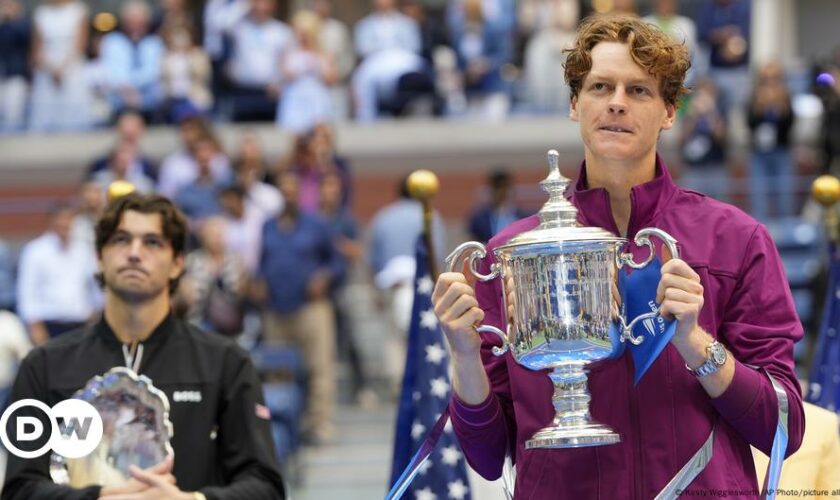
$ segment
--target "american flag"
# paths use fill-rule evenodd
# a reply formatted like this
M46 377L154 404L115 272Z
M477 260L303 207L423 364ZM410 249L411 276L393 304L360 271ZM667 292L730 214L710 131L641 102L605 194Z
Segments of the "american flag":
M810 402L836 412L840 412L840 247L836 242L831 242L829 248L829 268L827 294L817 346L809 379L809 384L806 400Z
M415 292L408 338L407 355L397 421L391 479L390 485L394 485L409 465L416 467L419 463L419 471L401 498L415 500L470 500L470 494L463 453L451 428L451 424L447 421L436 446L426 439L448 406L450 396L449 361L444 339L431 303L434 282L428 271L427 253L422 237L417 241L416 260ZM421 457L430 450L429 458L423 463Z

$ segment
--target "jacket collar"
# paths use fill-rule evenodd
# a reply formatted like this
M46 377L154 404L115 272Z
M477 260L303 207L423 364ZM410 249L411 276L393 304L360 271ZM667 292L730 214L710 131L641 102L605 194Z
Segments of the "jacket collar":
M173 313L170 311L161 322L141 344L151 345L160 343L169 335L173 333L178 324ZM104 312L100 318L95 327L98 334L102 336L106 343L116 346L122 344L105 318Z
M659 212L668 202L678 189L668 172L667 165L657 153L654 179L650 181L631 187L631 214L628 226L627 238L632 238L637 231L651 224L656 218ZM584 225L604 228L618 235L619 231L613 217L608 193L605 188L588 188L585 161L581 163L577 181L573 184L570 199L579 210L579 221Z

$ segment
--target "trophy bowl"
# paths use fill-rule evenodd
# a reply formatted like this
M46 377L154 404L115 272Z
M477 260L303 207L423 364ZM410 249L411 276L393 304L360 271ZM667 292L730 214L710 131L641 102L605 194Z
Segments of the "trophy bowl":
M136 465L143 470L160 462L173 453L170 441L173 434L173 427L169 417L169 405L167 396L153 385L149 378L124 367L115 367L104 374L95 376L72 397L89 402L99 413L103 422L103 437L97 448L85 457L69 459L53 453L51 457L50 472L54 483L80 487L96 484L107 486L118 486L130 481L129 465Z
M548 152L549 176L540 183L549 194L549 199L539 212L540 223L537 228L520 234L494 249L495 262L486 276L477 270L477 260L486 257L486 246L477 242L466 242L454 250L446 260L449 271L457 271L466 258L469 271L481 281L501 279L504 311L511 311L506 332L487 324L477 327L478 332L491 332L502 338L502 346L492 348L496 357L510 352L516 362L531 370L553 369L548 375L556 388L552 400L556 414L551 425L540 430L526 443L526 448L570 448L618 443L620 436L610 427L593 421L589 411L590 394L587 387L587 365L620 354L623 342L641 343L644 337L634 337L632 330L637 322L657 317L659 313L642 314L628 323L619 310L615 273L625 265L637 269L646 266L655 257L655 248L649 237L653 235L662 239L673 257L679 257L676 240L657 228L644 228L637 233L634 243L650 247L650 256L641 263L635 262L631 253L620 253L628 239L615 236L602 228L582 227L577 221L577 209L562 195L570 181L559 173L559 154L554 150Z

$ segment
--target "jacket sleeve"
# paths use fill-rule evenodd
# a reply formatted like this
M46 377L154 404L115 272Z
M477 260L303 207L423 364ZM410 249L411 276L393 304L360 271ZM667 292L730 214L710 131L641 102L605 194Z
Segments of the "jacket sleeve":
M257 416L257 405L264 405L262 387L254 367L246 354L238 349L231 348L223 369L224 392L219 418L220 455L225 486L203 488L199 491L210 500L277 500L286 498L285 486L277 466L269 420Z
M31 459L20 458L8 452L5 481L2 493L2 500L93 500L98 499L101 487L97 485L79 489L56 484L52 481L49 470L51 452L47 451L42 457ZM21 362L8 402L31 398L41 401L51 406L45 384L46 360L42 349L36 348ZM21 413L27 410L21 409Z
M725 312L718 336L731 352L735 360L735 373L732 382L723 394L712 400L712 404L725 421L744 437L746 441L769 456L779 416L779 403L771 382L764 370L783 386L788 400L788 428L789 440L785 456L790 455L799 448L804 432L805 423L801 393L794 368L793 349L794 343L802 338L803 330L795 309L792 297L779 254L765 226L757 225L747 246L736 286Z
M498 338L482 335L481 357L491 386L491 392L487 399L478 405L468 405L459 400L454 394L450 403L450 412L453 428L468 462L480 475L489 480L495 480L501 476L506 454L515 457L513 450L516 439L516 428L507 367L508 354L502 357L495 357L491 351L492 347L498 344ZM480 307L485 311L484 323L505 330L504 316L501 312L501 283L497 280L476 284L476 292ZM482 263L480 272L484 274L489 273L489 268L492 261L492 253L488 251L488 258Z

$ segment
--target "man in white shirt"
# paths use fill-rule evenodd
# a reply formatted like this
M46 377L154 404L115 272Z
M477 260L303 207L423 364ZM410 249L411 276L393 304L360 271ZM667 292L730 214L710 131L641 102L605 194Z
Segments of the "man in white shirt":
M292 32L287 25L275 19L276 0L251 0L250 13L232 28L232 52L227 68L231 86L233 108L231 117L235 120L273 120L280 89L280 64L283 53L293 42Z
M373 12L359 21L354 31L354 40L357 53L361 58L365 58L378 51L397 48L419 54L422 45L419 27L415 21L397 10L397 0L375 0Z
M60 206L52 211L48 231L25 245L20 255L17 288L19 314L28 327L34 344L41 345L49 339L80 326L90 318L101 306L101 293L95 281L96 259L92 249L83 242L73 240L70 236L70 231L76 211L68 206Z

